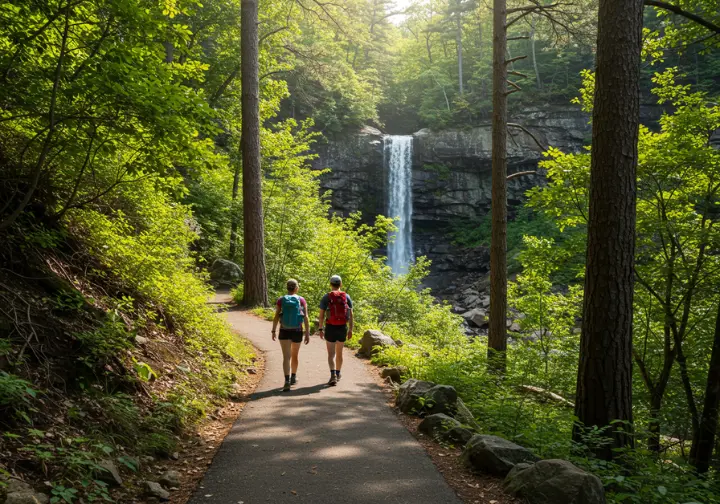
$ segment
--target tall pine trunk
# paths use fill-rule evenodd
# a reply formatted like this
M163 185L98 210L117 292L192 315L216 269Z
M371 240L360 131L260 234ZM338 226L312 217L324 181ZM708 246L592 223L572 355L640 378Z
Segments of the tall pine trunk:
M239 190L240 172L241 167L239 163L235 163L233 178L232 194L231 203L232 207L231 224L229 250L229 259L236 262L237 244L238 239L237 232L239 224L239 216L235 207Z
M720 405L720 303L719 301L713 345L711 355L702 414L699 427L694 434L690 457L690 461L695 467L698 473L706 473L709 469L717 430Z
M461 96L464 92L463 81L463 56L462 33L462 28L461 1L457 0L456 25L456 42L457 50L459 89L459 93Z
M632 334L636 201L636 175L639 120L639 78L642 20L642 0L599 0L597 61L594 106L587 255L582 330L577 386L576 414L582 426L608 428L607 434L612 438L612 444L596 448L597 456L610 460L613 455L612 448L633 445L632 435L610 424L615 420L627 421L626 429L632 421ZM581 440L583 428L577 427L574 431L575 440Z
M507 45L506 12L506 0L494 0L493 27L493 106L492 129L492 189L491 214L492 220L490 262L490 310L488 352L488 364L491 370L503 373L506 366L507 331L506 324L507 300L506 229L507 225L507 67L505 58Z
M267 306L268 300L266 277L262 196L262 178L260 158L259 80L258 0L241 0L241 65L242 87L242 124L241 139L243 179L244 269L244 303L248 305L260 305Z

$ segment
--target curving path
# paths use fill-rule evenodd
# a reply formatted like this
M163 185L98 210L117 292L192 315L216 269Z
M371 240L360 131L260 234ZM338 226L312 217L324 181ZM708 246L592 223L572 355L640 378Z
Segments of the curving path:
M300 353L299 382L291 392L280 392L284 381L280 346L270 338L271 323L241 311L229 311L227 317L233 328L266 353L266 371L253 397L227 436L190 503L245 504L276 503L348 504L369 503L410 504L461 504L459 500L417 442L400 423L386 403L386 398L362 363L346 349L343 378L336 388L325 386L329 376L324 342L314 335ZM219 294L215 302L228 301L227 295Z

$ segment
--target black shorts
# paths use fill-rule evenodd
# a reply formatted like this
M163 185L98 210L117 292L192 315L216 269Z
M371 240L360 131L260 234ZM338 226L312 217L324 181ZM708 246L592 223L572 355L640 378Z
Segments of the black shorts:
M347 325L334 325L326 324L324 333L326 341L331 342L345 342L347 335Z
M303 333L302 329L287 329L281 328L279 332L279 340L290 340L294 343L301 343L303 340Z

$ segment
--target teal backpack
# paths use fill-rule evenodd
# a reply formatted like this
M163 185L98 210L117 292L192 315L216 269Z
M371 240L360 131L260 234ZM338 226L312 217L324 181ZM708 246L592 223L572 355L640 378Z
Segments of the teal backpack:
M282 313L282 327L288 329L296 329L301 328L304 320L304 315L299 295L286 295L282 297L281 307Z

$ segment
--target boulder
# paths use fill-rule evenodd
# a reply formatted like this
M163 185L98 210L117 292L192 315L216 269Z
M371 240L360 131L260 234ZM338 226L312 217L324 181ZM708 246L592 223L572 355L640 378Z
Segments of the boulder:
M400 388L396 404L403 413L420 415L442 413L453 415L457 408L457 393L453 387L445 385L437 385L433 383L410 379L403 384Z
M366 330L360 342L361 346L359 353L366 356L370 356L378 351L378 347L397 346L394 340L388 336L377 330Z
M97 479L106 483L111 486L119 486L123 484L123 480L116 465L113 461L109 460L103 460L98 464L103 470L97 471Z
M452 444L461 446L465 446L469 441L476 433L471 430L462 426L456 426L441 434L441 438L444 442Z
M216 259L212 264L210 270L210 277L212 281L219 285L236 286L243 280L243 273L241 268L235 263L231 261L223 259Z
M466 297L463 300L463 304L469 308L473 308L479 305L480 303L480 298L475 295L471 295Z
M502 438L490 435L474 435L465 447L462 456L463 462L470 468L476 471L484 472L498 476L506 476L515 465L524 462L535 462L538 458L525 448Z
M400 386L398 395L396 400L396 404L402 413L409 414L417 414L422 410L423 406L425 393L435 385L434 383L415 379L409 379Z
M20 492L8 493L4 504L49 504L49 498L46 494L30 491L28 492Z
M485 311L480 308L475 308L471 310L462 314L462 317L470 324L480 328L484 327L488 325L488 318Z
M521 331L521 327L519 323L517 322L512 322L508 329L511 332L516 332L516 333Z
M21 480L13 478L8 478L7 483L6 491L8 494L15 493L23 493L32 492L33 490L31 485Z
M167 488L176 488L180 487L181 483L181 476L179 472L174 470L169 470L162 474L159 480L160 484Z
M458 398L456 404L456 409L455 418L460 421L463 425L467 426L477 431L481 430L479 425L476 421L471 411L470 411L462 400L463 399Z
M603 485L598 477L579 468L567 461L563 460L542 460L532 465L522 464L517 465L507 476L504 483L505 490L516 496L527 499L530 504L605 504L605 499Z
M155 497L163 501L169 500L170 495L168 491L166 490L157 482L145 481L144 483L145 493L149 496Z
M444 385L436 385L425 393L425 410L430 414L444 413L454 415L457 409L457 392L452 386Z
M383 368L381 375L384 380L389 378L391 382L396 383L402 383L402 374L407 374L408 370L406 366L399 366L393 367Z
M418 427L419 431L435 439L440 439L443 433L444 433L455 427L460 427L461 425L459 421L443 413L439 413L426 416Z
M490 297L486 295L482 297L480 301L480 305L484 308L489 308L490 304Z
M149 339L145 337L137 335L136 337L135 335L135 340L136 344L141 345L146 345L149 341Z

